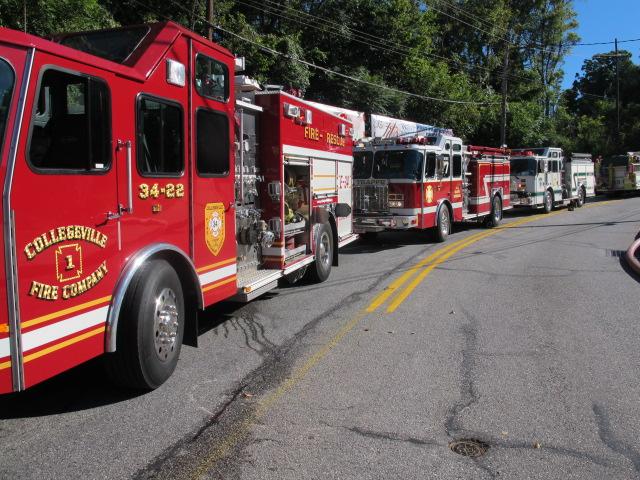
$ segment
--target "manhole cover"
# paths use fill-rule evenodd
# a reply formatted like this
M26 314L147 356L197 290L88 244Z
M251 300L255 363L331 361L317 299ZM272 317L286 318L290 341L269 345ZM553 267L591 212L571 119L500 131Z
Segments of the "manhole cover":
M478 440L472 439L459 439L461 440L456 440L449 443L449 448L455 453L465 456L474 458L479 457L485 454L489 448L488 444Z

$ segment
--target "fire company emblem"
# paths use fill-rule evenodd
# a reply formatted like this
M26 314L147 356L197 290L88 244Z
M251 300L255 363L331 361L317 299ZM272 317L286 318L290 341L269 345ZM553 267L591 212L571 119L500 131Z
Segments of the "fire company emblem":
M426 189L425 195L426 203L431 203L433 200L433 189L431 185L428 185Z
M218 255L224 243L225 237L224 218L225 212L224 203L208 203L205 208L205 239L208 247L212 254L216 256Z

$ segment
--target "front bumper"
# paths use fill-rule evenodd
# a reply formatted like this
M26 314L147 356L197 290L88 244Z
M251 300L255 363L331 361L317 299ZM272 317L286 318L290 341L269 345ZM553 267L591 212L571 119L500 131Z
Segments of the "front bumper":
M406 230L418 227L418 216L416 215L407 216L399 215L386 215L382 216L363 216L354 218L353 227L354 232L356 233L379 232L387 230Z
M515 207L520 206L531 206L535 204L535 200L534 199L529 192L517 192L510 194L510 205Z

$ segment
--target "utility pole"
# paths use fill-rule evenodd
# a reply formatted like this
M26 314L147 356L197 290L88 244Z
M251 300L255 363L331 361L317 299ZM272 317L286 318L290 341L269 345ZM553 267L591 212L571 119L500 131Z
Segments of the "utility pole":
M208 38L211 42L213 39L213 30L214 32L213 25L214 15L213 4L213 0L207 0L207 11L208 33Z
M615 50L614 54L597 54L593 56L596 58L615 58L615 71L616 93L616 135L615 140L618 147L620 146L620 119L621 115L620 108L620 102L619 67L619 59L622 57L627 57L631 55L628 53L619 53L618 46L618 42L617 37L614 41L615 46Z
M508 87L507 82L507 74L509 62L509 44L505 42L505 50L503 67L502 78L502 100L501 121L500 142L501 146L506 146L506 132L507 110L507 91Z
M615 37L615 63L616 85L616 111L617 119L616 138L616 142L619 146L620 140L620 102L619 79L619 62L618 45L618 41Z

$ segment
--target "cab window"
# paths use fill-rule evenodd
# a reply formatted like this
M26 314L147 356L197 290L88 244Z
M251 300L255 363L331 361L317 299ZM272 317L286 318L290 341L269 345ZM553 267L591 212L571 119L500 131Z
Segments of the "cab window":
M183 114L180 105L172 102L145 95L141 95L138 100L137 125L137 165L141 176L158 176L173 177L180 176L184 170Z
M12 69L4 60L0 59L0 154L1 154L4 141L6 125L9 112L9 110L14 84L14 75Z
M197 111L196 125L197 131L197 157L196 161L198 173L202 176L224 176L229 174L229 127L226 115L203 109Z
M229 74L227 66L220 62L199 53L196 58L195 73L195 86L197 91L201 96L212 99L225 102L229 96Z
M454 154L453 157L453 177L460 177L462 173L462 156L458 154Z
M82 173L95 173L108 170L111 164L110 103L109 91L105 82L96 78L78 74L49 69L43 73L39 87L36 106L32 118L32 127L28 149L28 158L30 165L37 171L51 173L58 171Z
M426 156L426 166L425 170L427 179L428 178L433 178L435 177L436 167L436 156L435 152L428 152Z

